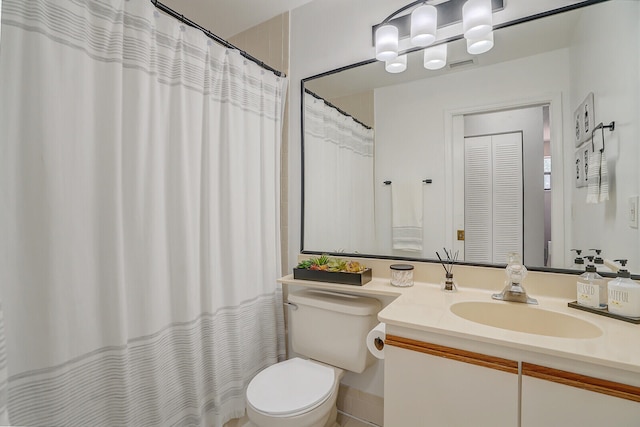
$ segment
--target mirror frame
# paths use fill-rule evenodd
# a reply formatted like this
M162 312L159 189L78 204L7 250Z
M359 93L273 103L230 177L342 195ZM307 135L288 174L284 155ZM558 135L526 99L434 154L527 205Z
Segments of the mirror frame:
M332 252L304 250L305 202L305 172L304 113L305 83L309 81L344 71L378 62L375 58L366 60L314 75L301 80L300 89L300 95L301 165L301 211L300 254L317 255L326 254L339 257L355 257L369 259L396 260L410 262L440 263L438 259L369 254ZM600 3L607 2L611 0L585 0L585 1L513 20L495 25L494 30L505 28L521 24ZM533 271L577 275L581 275L583 271L573 269L531 266L526 266L529 271ZM507 264L478 263L462 261L456 261L455 265L461 265L477 267L504 268ZM463 39L463 35L459 35L441 40L431 46L449 43ZM424 50L424 47L414 47L398 53L401 55ZM599 272L601 276L611 278L616 277L616 273ZM632 274L631 279L640 280L640 274Z

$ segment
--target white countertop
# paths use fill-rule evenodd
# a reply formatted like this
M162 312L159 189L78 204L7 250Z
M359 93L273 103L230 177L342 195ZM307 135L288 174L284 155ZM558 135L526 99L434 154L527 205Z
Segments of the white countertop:
M602 335L596 338L583 339L561 338L513 331L485 325L468 320L453 314L450 310L451 305L465 301L475 301L492 302L496 304L522 304L518 303L495 301L490 298L493 291L468 287L460 287L457 293L447 293L440 290L440 285L416 282L412 287L402 288L391 286L388 279L376 278L362 286L355 286L296 280L290 275L279 280L281 283L368 295L377 295L396 296L397 298L380 311L378 317L380 321L393 326L491 344L540 354L565 358L633 372L640 373L640 326L603 316L574 309L567 306L571 299L530 295L538 300L539 305L526 305L527 310L545 309L582 319L597 325L602 331Z

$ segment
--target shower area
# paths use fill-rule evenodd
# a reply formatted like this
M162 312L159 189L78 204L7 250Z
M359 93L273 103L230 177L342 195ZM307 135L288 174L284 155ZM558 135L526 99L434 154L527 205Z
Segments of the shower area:
M177 19L159 2L120 0L3 0L0 50L0 321L0 424L29 426L220 425L244 414L246 385L257 372L285 357L281 291L275 280L280 276L280 147L287 77L262 65L187 19Z

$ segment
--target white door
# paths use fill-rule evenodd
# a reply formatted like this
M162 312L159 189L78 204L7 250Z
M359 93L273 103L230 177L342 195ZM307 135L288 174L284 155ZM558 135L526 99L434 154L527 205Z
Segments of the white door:
M524 256L523 251L523 181L522 146L523 140L521 132L509 133L465 138L465 175L464 180L465 192L465 262L505 263L509 252L517 252Z

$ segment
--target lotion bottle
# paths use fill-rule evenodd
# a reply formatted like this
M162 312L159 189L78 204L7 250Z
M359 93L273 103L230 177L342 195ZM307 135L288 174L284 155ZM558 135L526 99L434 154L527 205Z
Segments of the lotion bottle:
M629 271L623 268L618 271L618 277L610 281L608 285L608 306L609 312L627 317L640 318L640 285L631 279Z
M603 277L598 274L594 264L587 265L585 273L579 276L577 283L577 300L578 304L594 308L603 309L607 308L607 285Z

